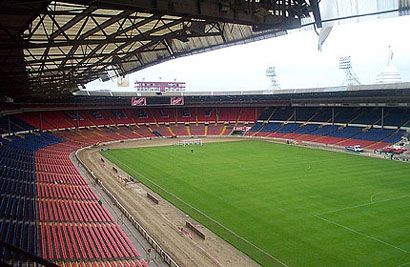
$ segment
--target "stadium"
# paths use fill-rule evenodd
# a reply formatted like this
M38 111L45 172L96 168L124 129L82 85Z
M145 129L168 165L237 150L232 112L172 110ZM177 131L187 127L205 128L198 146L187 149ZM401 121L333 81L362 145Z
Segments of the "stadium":
M130 92L84 90L87 84L97 79L106 81L181 57L282 36L293 30L330 27L342 21L353 23L363 20L409 15L409 1L377 1L377 5L354 0L357 9L340 1L190 1L67 1L2 2L0 22L0 173L0 261L2 266L145 266L410 266L409 210L410 82L395 82L396 74L391 65L385 72L388 82L368 85L350 84L355 79L342 61L340 69L346 70L347 86L298 89L215 92L186 92L183 83L173 81L166 86L164 82L138 82L142 89Z

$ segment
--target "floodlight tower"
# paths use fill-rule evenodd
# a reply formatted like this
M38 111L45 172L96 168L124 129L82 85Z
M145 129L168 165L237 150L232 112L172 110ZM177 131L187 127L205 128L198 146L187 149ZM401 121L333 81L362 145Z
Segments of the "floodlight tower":
M272 90L280 89L280 85L278 81L277 82L276 67L268 67L266 70L266 75L271 81L271 86Z
M360 83L357 77L352 68L350 57L351 56L348 56L344 57L340 57L339 62L339 69L344 70L345 72L345 82L346 82L348 86L356 85L360 85Z

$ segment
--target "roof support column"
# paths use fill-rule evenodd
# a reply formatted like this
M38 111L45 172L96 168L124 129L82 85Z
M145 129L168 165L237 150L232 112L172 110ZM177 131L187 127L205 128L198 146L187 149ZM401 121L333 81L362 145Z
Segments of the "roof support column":
M42 125L43 121L42 120L42 112L39 112L40 126L40 131L41 133L43 128Z
M77 109L76 114L76 129L78 132L79 128L79 114Z
M11 132L11 126L10 119L10 115L8 115L8 134L12 133Z

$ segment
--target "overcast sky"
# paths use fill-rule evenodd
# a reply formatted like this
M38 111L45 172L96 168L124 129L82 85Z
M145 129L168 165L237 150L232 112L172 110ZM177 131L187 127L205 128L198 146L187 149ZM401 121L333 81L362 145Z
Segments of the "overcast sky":
M267 90L270 86L270 82L265 73L268 66L275 66L279 82L282 89L291 89L336 86L342 85L344 78L344 72L338 69L339 57L350 55L353 69L362 84L370 84L375 83L376 76L382 71L387 62L389 44L394 54L392 65L396 67L402 76L402 81L410 81L410 16L390 19L383 19L367 22L349 24L335 27L324 44L322 52L317 51L318 37L314 31L293 32L287 35L244 45L240 45L172 60L140 71L130 75L130 84L134 84L135 80L158 81L160 76L162 81L183 81L187 83L187 91L221 91L244 90ZM108 89L115 90L116 82L103 82L96 81L87 85L87 89Z

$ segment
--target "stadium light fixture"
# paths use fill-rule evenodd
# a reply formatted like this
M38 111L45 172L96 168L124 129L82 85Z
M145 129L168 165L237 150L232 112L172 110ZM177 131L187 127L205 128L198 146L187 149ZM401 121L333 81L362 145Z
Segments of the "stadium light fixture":
M345 78L344 82L348 85L346 86L359 85L360 85L360 83L356 75L353 71L351 62L351 58L350 56L346 56L344 57L340 57L339 60L339 69L346 71L345 72Z

